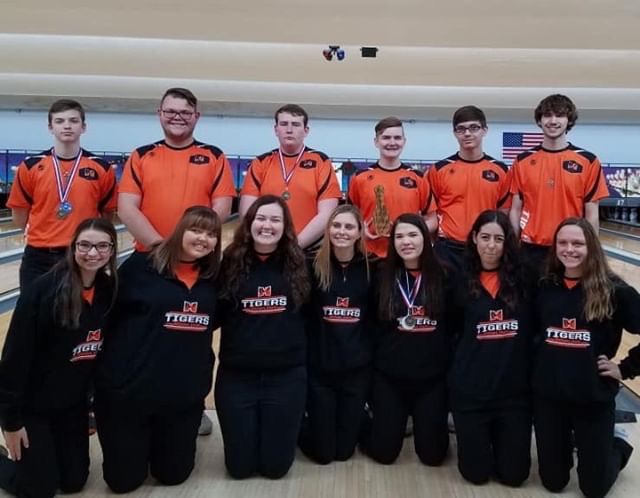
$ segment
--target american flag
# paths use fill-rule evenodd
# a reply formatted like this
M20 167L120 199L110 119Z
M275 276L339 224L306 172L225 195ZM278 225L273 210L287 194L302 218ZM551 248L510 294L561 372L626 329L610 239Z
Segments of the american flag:
M529 149L542 143L544 137L543 133L531 133L509 132L503 132L503 141L502 156L504 160L512 161L521 153Z

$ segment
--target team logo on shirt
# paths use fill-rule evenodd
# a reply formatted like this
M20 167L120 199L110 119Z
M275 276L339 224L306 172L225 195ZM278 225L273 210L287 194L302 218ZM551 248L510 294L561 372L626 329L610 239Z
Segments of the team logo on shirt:
M208 156L200 154L192 154L189 159L189 163L198 165L202 165L207 164L210 162L210 158Z
M97 329L88 331L85 341L73 348L70 362L74 362L90 360L94 360L99 352L101 351L103 340L102 342L101 329Z
M401 187L413 189L417 187L417 183L414 178L408 177L402 177L399 179L399 183Z
M272 291L272 290L271 286L266 286L262 287L260 286L258 287L257 296L260 297L271 297Z
M256 297L241 299L242 311L249 314L269 314L280 313L286 310L287 304L287 297L283 295L272 295L272 286L258 286L256 294Z
M190 332L203 332L207 330L210 322L210 317L208 314L198 313L198 301L194 302L184 301L182 311L170 311L165 314L165 320L164 327L170 330Z
M489 310L489 321L481 322L476 325L477 340L497 340L513 338L518 334L519 326L518 320L514 319L504 319L504 313L502 309L497 310Z
M92 168L88 167L86 167L78 170L78 176L87 180L94 181L94 180L98 180L98 174L96 170Z
M562 168L566 171L570 173L581 173L583 170L583 166L578 163L574 161L570 160L566 161L563 161L562 166Z
M419 333L428 333L433 332L437 329L438 322L426 316L424 306L411 306L410 310L410 314L415 321L415 327L410 330L406 329L401 326L401 321L403 317L397 318L398 324L397 329L402 332Z
M591 335L590 331L577 328L577 322L576 318L562 318L562 327L549 327L545 330L547 335L545 342L553 346L566 348L583 349L590 347Z
M311 159L307 159L309 160L304 160L300 162L300 168L305 169L312 169L316 167L316 161Z
M356 323L360 320L361 310L357 307L349 307L349 297L337 297L335 306L323 306L323 320L333 323Z
M499 180L499 176L495 171L491 170L483 170L482 173L482 178L487 181L492 182L498 182Z
M527 209L522 209L521 216L520 215L519 225L522 233L525 229L530 219L530 213ZM523 241L527 242L531 242L531 241L530 237L526 234L524 233L523 232L521 236Z

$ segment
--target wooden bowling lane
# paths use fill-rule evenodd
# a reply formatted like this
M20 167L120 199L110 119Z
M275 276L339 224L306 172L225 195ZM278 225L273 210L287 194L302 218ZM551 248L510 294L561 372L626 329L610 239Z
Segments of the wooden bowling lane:
M3 218L1 219L0 220L0 233L3 232L12 230L16 229L16 226L15 226L10 218Z
M8 232L0 232L0 253L20 248L24 245L24 239L23 232L21 231L14 234L4 236L2 235Z
M599 234L600 240L604 245L629 252L633 255L640 257L640 235L636 235L632 233L614 233L606 229L602 229Z
M600 226L600 241L606 246L621 250L626 251L634 256L640 257L640 227L635 227L618 223L602 222Z

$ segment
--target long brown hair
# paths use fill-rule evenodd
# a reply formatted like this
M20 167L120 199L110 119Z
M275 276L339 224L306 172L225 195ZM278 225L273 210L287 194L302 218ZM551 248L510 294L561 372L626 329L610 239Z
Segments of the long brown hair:
M580 227L585 238L587 254L582 267L581 283L584 290L584 317L589 321L595 320L600 321L611 318L614 311L613 295L614 291L614 285L613 280L618 278L612 271L609 266L599 240L593 227L590 222L583 218L571 217L561 222L554 233L553 242L553 248L548 259L545 278L559 283L563 280L565 268L558 258L556 253L558 233L563 227L573 225Z
M75 329L79 327L79 321L83 305L83 285L80 268L75 258L77 240L84 231L93 230L107 234L112 244L112 251L109 259L101 270L108 282L112 292L110 309L115 300L117 285L117 235L113 224L105 218L90 218L84 220L77 226L63 260L57 263L52 269L58 276L58 284L55 291L54 304L54 315L63 327Z
M465 256L466 266L469 273L469 290L472 297L476 298L480 296L482 287L480 276L483 270L475 239L483 226L490 223L495 223L502 229L504 236L503 250L498 271L500 286L498 293L510 310L515 310L520 300L525 297L524 277L522 273L517 239L506 214L498 210L484 210L478 217L472 226L466 241Z
M326 225L322 242L320 247L314 258L313 266L315 275L317 277L320 288L325 291L328 291L332 282L332 267L331 263L332 247L329 234L330 228L334 220L338 215L346 213L351 214L355 219L358 226L360 239L355 243L355 252L360 254L364 257L367 270L367 275L369 278L369 267L366 248L364 232L364 225L361 213L357 207L349 204L345 204L336 207L331 214Z
M257 258L251 233L251 226L260 207L271 204L276 204L281 207L283 214L283 234L272 257L277 258L282 262L284 276L291 288L292 297L296 308L300 307L308 298L310 291L310 285L303 252L298 243L291 215L287 205L280 197L273 195L266 195L258 198L249 208L234 234L233 240L224 252L224 262L221 274L221 296L228 298L235 302L242 281L248 278L250 268Z
M428 229L422 217L412 213L406 213L399 216L393 224L389 238L388 255L382 266L382 275L379 290L379 317L384 320L392 320L396 315L395 305L397 301L398 291L395 279L405 272L404 262L396 250L394 241L397 228L400 223L406 223L415 226L423 236L423 249L420 259L420 270L422 274L422 284L419 292L420 300L425 303L425 309L431 317L441 312L444 305L444 270L434 254Z
M194 262L199 270L199 277L205 279L216 277L219 270L221 250L221 222L215 211L205 206L193 206L185 210L182 217L178 222L172 234L153 249L150 255L152 265L156 271L174 276L180 262L182 251L183 238L185 231L194 228L213 232L217 240L214 250L210 253Z

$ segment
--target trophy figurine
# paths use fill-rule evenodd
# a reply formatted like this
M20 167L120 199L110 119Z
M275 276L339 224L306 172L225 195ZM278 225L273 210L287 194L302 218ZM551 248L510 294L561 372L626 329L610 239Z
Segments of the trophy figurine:
M374 187L375 199L375 209L372 218L372 223L376 231L378 236L383 236L388 237L390 233L392 224L384 202L384 188L381 184Z

